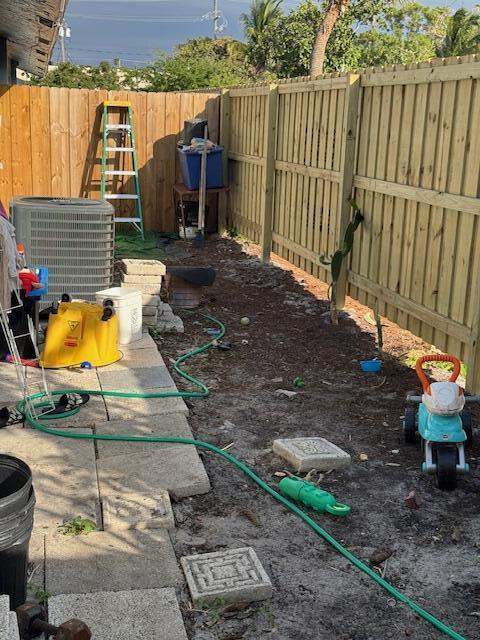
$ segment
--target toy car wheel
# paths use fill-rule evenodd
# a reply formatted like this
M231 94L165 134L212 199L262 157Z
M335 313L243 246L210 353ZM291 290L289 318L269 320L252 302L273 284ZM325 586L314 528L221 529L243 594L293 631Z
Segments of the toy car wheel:
M72 300L71 296L67 293L63 293L61 297L61 302L64 303L70 303Z
M462 427L465 432L466 436L466 446L471 446L473 441L472 413L464 411L461 413Z
M59 305L58 302L54 302L52 305L51 309L51 313L54 315L58 314Z
M103 302L103 307L114 307L114 303L112 299L105 299Z
M454 445L440 445L442 444L436 446L436 460L437 470L436 472L438 488L442 490L452 490L456 487L457 481L457 447Z
M113 307L107 306L104 309L102 317L102 321L107 321L109 320L114 316L115 312Z
M410 407L410 406L405 409L403 424L405 442L413 445L416 441L416 433L417 429L416 420L416 411L415 407Z

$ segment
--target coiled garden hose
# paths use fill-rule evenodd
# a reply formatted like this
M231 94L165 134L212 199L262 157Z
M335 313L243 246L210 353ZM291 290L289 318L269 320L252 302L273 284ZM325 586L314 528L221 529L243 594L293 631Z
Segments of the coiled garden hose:
M396 600L405 604L418 615L447 636L456 640L466 640L466 639L398 590L350 552L306 513L295 504L283 496L264 481L240 460L227 452L207 442L191 438L98 434L87 434L48 428L30 414L26 400L21 400L16 407L25 415L27 423L33 428L47 434L59 437L83 440L126 442L172 443L190 445L215 453L239 469L269 495L297 516L347 560L379 585ZM137 393L114 391L58 390L52 391L51 395L60 396L66 393L86 393L92 396L115 397L146 399L179 397L190 398L204 398L209 396L209 389L205 384L184 371L180 366L189 359L212 348L226 334L225 326L216 318L207 314L200 314L204 318L216 324L220 329L220 333L215 340L210 341L178 358L174 365L175 372L198 388L199 392L181 392ZM35 402L35 408L41 408L49 404L40 401L47 395L43 392L30 396L29 401ZM67 414L43 414L41 419L57 419L69 417L78 412L80 408L77 408Z

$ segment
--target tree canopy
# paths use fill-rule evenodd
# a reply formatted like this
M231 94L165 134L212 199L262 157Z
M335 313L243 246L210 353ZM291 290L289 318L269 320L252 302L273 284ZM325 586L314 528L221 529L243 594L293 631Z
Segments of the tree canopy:
M69 62L60 64L43 78L32 78L32 84L95 89L124 89L154 91L188 90L210 87L226 87L257 79L272 79L308 75L313 50L328 9L334 0L302 0L297 7L288 12L284 11L282 0L252 0L250 10L242 16L246 41L242 42L231 38L196 38L179 45L172 54L157 53L153 61L143 68L122 68L103 62L96 66L80 66ZM346 71L371 66L418 62L438 56L454 56L480 52L480 15L474 10L460 9L453 14L448 6L428 6L412 0L342 0L345 10L336 20L325 50L324 71Z

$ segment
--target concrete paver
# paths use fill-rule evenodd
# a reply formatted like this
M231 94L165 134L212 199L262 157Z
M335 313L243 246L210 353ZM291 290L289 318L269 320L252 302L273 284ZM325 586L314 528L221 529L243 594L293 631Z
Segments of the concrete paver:
M8 640L20 640L19 628L18 625L17 616L15 612L10 612L9 617L9 624L10 622Z
M190 411L181 397L172 397L152 399L136 399L116 397L106 397L105 400L107 408L107 412L110 420L123 420L132 418L161 416L176 413L180 413L187 416ZM163 388L158 393L177 393L178 389L174 386Z
M306 472L312 469L323 471L334 469L344 468L350 465L351 459L350 455L326 439L318 437L306 437L304 438L282 439L275 440L273 444L273 452L289 462L297 472Z
M193 438L192 433L185 416L181 414L171 414L163 416L145 416L123 421L110 421L98 428L98 433L115 435L152 436L176 436L186 438ZM154 443L102 441L100 439L97 443L97 450L100 459L105 459L119 455L126 455L143 453L149 455L158 450L167 449L179 445Z
M115 391L131 390L136 391L171 388L175 384L166 366L160 365L158 366L137 367L132 369L121 371L107 371L99 370L98 374L102 390Z
M156 528L171 529L175 527L174 517L169 495L167 491L158 491L153 495L128 494L105 496L102 500L104 530L109 531L132 529L152 529Z
M27 428L16 427L0 430L0 451L21 458L29 465L32 471L37 503L35 509L35 526L37 531L54 530L65 521L79 515L97 520L99 511L99 504L94 445L92 441L74 439L58 438ZM71 429L75 433L92 434L91 429Z
M79 536L52 535L46 537L46 590L54 595L70 593L94 593L104 591L121 591L129 588L147 589L179 585L181 581L181 576L172 545L168 533L161 529L151 529L147 531L130 530L107 532L101 531Z
M161 489L169 491L175 498L180 498L207 493L210 489L210 483L202 462L193 446L175 445L167 450L152 445L151 453L142 452L135 454L118 455L113 457L98 460L98 473L101 496L114 495L121 495L127 493L138 493L142 495L150 495Z
M249 602L267 599L273 595L273 587L253 548L247 547L210 553L188 556L181 558L181 564L185 574L193 602L197 604L213 602L217 599L221 599L227 602Z
M61 595L50 598L49 603L50 620L54 624L58 624L67 619L74 617L84 620L93 631L93 640L187 640L187 637L174 589L165 588L159 589L106 592L99 592L92 594Z
M166 273L166 265L159 261L146 259L124 259L120 261L120 267L124 273L132 275L139 275L164 276Z

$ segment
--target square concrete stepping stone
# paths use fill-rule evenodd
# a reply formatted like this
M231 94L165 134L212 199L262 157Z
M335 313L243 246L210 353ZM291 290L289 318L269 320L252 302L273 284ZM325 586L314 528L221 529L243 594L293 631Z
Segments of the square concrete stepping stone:
M172 397L152 399L135 399L116 397L106 397L105 400L108 415L110 420L122 420L140 417L150 417L166 415L174 413L180 413L184 415L188 415L189 411L184 401L181 397ZM164 393L168 392L175 393L179 391L175 386L174 386L160 389L159 392Z
M142 367L121 371L99 371L99 377L101 386L103 390L114 391L135 391L142 392L146 390L172 388L175 384L166 366L160 365L161 366Z
M313 469L324 471L349 467L351 460L350 455L326 439L318 437L307 437L303 438L283 439L275 440L273 444L273 452L280 457L288 461L297 472L307 472Z
M70 593L92 593L106 590L119 591L129 588L147 589L170 586L174 587L181 583L181 575L168 533L160 529L151 529L147 531L129 530L110 532L101 531L79 536L66 536L59 534L46 537L46 590L54 595Z
M55 596L49 599L49 611L50 621L57 625L64 621L73 617L83 619L93 632L93 640L188 640L174 588L157 589L105 592L99 592L92 594L76 594Z
M262 566L254 549L249 547L218 552L186 556L181 559L181 564L187 580L192 599L195 604L212 603L217 599L221 599L227 602L249 602L263 600L271 597L273 593L273 588L270 580Z
M120 262L120 267L123 272L129 275L164 276L166 273L166 265L158 260L148 259L122 259Z
M135 493L145 495L154 493L160 490L165 490L177 499L207 493L210 489L210 483L204 467L194 446L186 445L175 445L165 449L152 444L149 452L132 453L105 458L100 457L97 463L100 491L101 496L117 495L122 496L126 494Z
M175 525L173 512L168 491L157 491L154 496L135 494L127 494L107 496L102 499L104 529L108 531L132 529L138 529L142 530L155 528L174 529Z
M181 414L168 414L161 416L147 416L124 421L110 421L102 425L97 431L98 433L116 435L131 435L140 437L159 436L194 438L185 416ZM97 444L98 458L103 459L120 455L144 453L148 456L158 449L168 449L178 445L170 444L131 442L126 441L120 442L98 440Z

